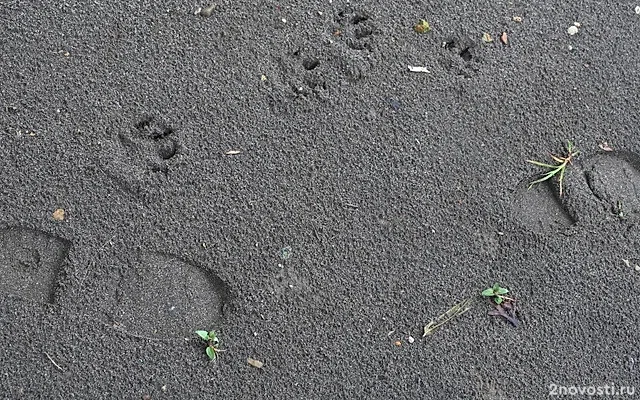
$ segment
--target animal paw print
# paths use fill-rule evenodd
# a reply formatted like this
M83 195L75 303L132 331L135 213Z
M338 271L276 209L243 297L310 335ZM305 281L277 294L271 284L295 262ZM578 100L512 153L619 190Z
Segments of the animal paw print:
M476 50L477 45L475 41L467 36L462 38L447 38L442 44L443 49L445 50L444 55L441 61L445 69L454 73L468 78L473 76L478 70Z
M147 116L137 121L130 129L120 129L114 135L107 138L101 151L102 170L127 191L136 194L142 194L158 186L165 186L170 178L171 170L181 152L181 145L174 129L157 117Z
M333 36L344 42L350 49L358 51L366 50L367 51L373 51L373 42L374 26L370 15L366 11L349 8L345 8L337 13L333 30Z

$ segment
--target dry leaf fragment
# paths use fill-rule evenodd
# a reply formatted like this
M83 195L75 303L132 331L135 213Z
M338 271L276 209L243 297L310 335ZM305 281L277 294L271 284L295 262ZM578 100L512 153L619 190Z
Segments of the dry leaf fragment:
M426 73L430 73L430 70L425 67L419 66L413 66L409 65L407 69L411 72Z
M483 42L488 43L494 42L493 41L493 39L489 33L485 32L482 37Z
M604 143L599 144L599 146L602 150L610 152L611 151L613 151L613 149L609 146L607 142L602 142Z
M422 19L414 26L414 31L420 34L425 33L431 31L431 29L430 25L426 20Z
M204 8L199 11L199 14L204 17L207 18L211 16L217 5L213 4L209 6Z
M248 364L256 368L262 368L264 365L264 363L260 361L249 357L247 360Z
M239 150L229 150L225 152L225 155L236 155L241 153L241 151Z
M508 36L506 32L503 32L500 37L501 42L505 45L509 44L508 43Z
M64 209L59 208L54 211L52 216L54 220L59 221L63 221L65 216L65 212Z

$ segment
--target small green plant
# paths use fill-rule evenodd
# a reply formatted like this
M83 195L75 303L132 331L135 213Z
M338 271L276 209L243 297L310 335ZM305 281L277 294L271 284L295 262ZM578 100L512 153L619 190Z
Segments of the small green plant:
M533 160L526 160L530 163L548 169L548 171L540 178L530 183L529 189L535 185L551 178L559 174L559 193L561 197L563 194L563 183L566 167L572 163L572 159L580 153L576 150L572 142L568 141L566 146L567 154L564 156L556 156L551 153L551 158L559 164L554 165L548 164Z
M201 339L207 342L208 345L206 349L206 353L210 360L214 361L218 357L218 353L224 351L220 347L221 342L218 336L216 331L209 331L199 330L195 332Z
M492 298L494 302L499 306L502 302L506 300L513 300L503 295L509 293L509 290L500 286L497 282L493 286L482 291L482 296Z

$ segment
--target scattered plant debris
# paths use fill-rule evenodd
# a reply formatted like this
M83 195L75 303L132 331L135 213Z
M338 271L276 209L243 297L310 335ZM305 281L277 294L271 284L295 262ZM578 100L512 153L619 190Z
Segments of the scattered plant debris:
M559 174L559 193L562 198L563 192L563 181L567 165L571 164L573 157L577 156L580 153L575 148L572 142L568 141L566 146L567 154L564 156L556 156L551 154L552 159L558 163L557 165L552 165L533 160L526 160L535 165L548 169L549 171L540 178L530 183L529 189L535 185L549 179L558 174Z
M260 361L249 357L247 360L248 364L254 367L259 369L263 368L264 364L264 363Z
M519 321L516 316L516 304L515 300L508 300L500 304L495 304L495 310L488 311L488 315L493 316L499 316L504 318L515 327L518 327Z
M437 331L440 327L463 314L472 308L474 302L474 298L472 297L461 302L455 305L432 321L424 327L423 337L430 335Z
M414 27L415 32L420 33L418 34L426 33L431 31L431 27L427 20L421 19Z
M206 353L210 360L214 361L218 358L218 353L224 351L220 347L221 342L215 330L210 332L202 330L197 330L199 331L194 332L203 340L207 342Z
M493 316L499 316L504 318L515 327L518 327L519 322L516 316L516 300L504 295L510 292L508 289L501 287L499 283L495 283L493 286L482 291L482 296L491 299L496 309L489 311L488 315Z
M485 32L484 34L483 32L482 40L483 42L488 44L493 42L493 39L489 33Z
M504 318L517 328L519 322L516 315L516 300L512 298L505 296L510 291L502 287L497 283L491 287L486 289L481 292L481 296L491 300L491 304L495 306L494 310L489 311L489 316L500 316ZM441 327L455 318L460 316L473 307L478 297L474 296L455 305L424 327L423 337L431 335Z

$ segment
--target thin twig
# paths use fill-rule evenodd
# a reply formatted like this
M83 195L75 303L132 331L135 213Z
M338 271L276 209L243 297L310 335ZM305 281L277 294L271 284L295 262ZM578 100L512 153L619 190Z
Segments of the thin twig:
M44 353L46 356L51 362L56 367L61 371L64 371L52 358L47 352L44 352Z

